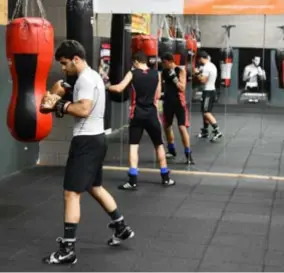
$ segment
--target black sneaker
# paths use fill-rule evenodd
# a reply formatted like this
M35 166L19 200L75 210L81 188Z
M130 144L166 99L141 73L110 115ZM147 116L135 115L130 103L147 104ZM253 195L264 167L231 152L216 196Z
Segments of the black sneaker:
M175 150L171 150L173 151L168 151L166 154L166 158L171 159L171 158L175 158L177 155Z
M209 134L208 129L202 128L201 131L197 136L199 138L208 138L209 136Z
M118 189L123 190L137 190L137 184L132 184L128 182L126 182L126 183L119 186L118 185Z
M113 246L117 246L121 244L121 240L122 241L133 238L135 235L134 231L125 223L124 219L120 220L119 220L111 222L107 227L115 231L111 239L108 240L108 245Z
M123 190L137 190L137 176L135 176L128 174L129 178L129 181L119 186L118 185L118 189Z
M185 154L186 158L185 164L190 165L195 165L195 163L192 156L192 152L191 152L187 154Z
M42 261L47 264L53 264L57 265L64 264L68 265L77 263L77 259L75 251L75 240L69 240L60 237L55 240L59 243L59 250L50 254L49 256L45 257L44 257Z
M223 134L218 130L220 129L216 129L211 133L213 133L213 137L211 138L211 142L214 142L223 137Z
M162 185L167 186L172 186L176 184L176 182L172 179L169 177L169 172L165 174L161 174L162 180Z

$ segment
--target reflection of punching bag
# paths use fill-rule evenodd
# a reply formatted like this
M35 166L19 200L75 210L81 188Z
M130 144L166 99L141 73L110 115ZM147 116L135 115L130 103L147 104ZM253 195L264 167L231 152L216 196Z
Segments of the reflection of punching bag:
M193 30L195 38L197 42L197 48L201 48L201 32L199 28L196 28Z
M86 51L88 65L93 68L93 28L92 24L93 10L93 0L67 0L66 5L66 23L67 39L75 40L82 44ZM73 86L76 80L76 77L72 76L73 77L67 76L67 82Z
M221 62L220 60L221 72L221 85L225 87L230 87L231 81L231 74L233 63L233 51L231 47L226 47L228 48L222 48L220 52L221 57L220 55Z
M175 56L175 61L177 65L185 66L184 65L186 64L187 56L187 51L186 40L182 38L176 38L176 48L174 56Z
M157 37L150 35L142 35L141 34L134 36L132 39L132 54L141 51L147 56L148 60L148 66L152 68L156 65L157 58L158 54L158 44Z
M46 82L52 63L54 51L54 33L52 25L43 18L23 17L12 21L8 24L6 32L6 54L13 83L13 90L8 110L7 121L7 125L12 136L17 140L25 142L39 141L48 136L52 128L52 114L42 114L39 110L42 97L46 91Z
M196 57L198 49L197 46L197 42L195 38L191 35L185 35L186 42L187 56L186 68L187 72L187 79L189 82L192 78L194 68L195 70L196 64Z
M176 40L170 37L163 37L159 38L158 49L159 47L159 56L161 57L166 53L172 53L174 55L176 51Z
M278 73L278 77L279 87L280 89L284 89L284 49L277 49L275 53L275 62L277 69Z
M111 52L110 65L109 78L112 85L120 82L131 68L131 47L132 43L131 34L131 15L117 14L112 15L111 30ZM129 92L130 90L128 86L122 93L118 93L112 92L109 93L111 100L117 102L126 102L129 98Z

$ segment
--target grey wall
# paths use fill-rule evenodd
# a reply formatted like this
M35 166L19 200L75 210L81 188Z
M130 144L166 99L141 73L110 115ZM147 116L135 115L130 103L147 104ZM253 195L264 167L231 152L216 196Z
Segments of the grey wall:
M237 26L232 30L231 37L231 45L235 47L240 47L273 48L284 47L284 42L282 39L283 35L277 26L284 25L284 16L276 15L271 15L267 16L261 15L233 16L218 16L198 16L199 25L202 35L202 45L206 47L221 47L224 41L224 30L221 26L231 24ZM184 25L191 24L194 19L190 16L186 16Z
M5 26L0 26L0 133L0 151L1 155L0 172L0 179L7 175L31 166L35 165L38 159L39 153L39 143L24 143L16 141L10 134L7 127L6 123L7 113L7 109L10 102L10 98L12 93L12 84L7 62L6 59L5 36Z

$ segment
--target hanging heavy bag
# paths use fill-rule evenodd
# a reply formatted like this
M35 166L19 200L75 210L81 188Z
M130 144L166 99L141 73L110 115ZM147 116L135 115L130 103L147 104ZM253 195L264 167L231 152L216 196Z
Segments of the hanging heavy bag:
M168 23L166 18L165 16L161 24L160 28L158 32L158 54L159 58L158 67L159 70L163 70L162 69L161 59L165 53L170 53L174 55L175 55L176 49L176 42L174 38L170 36L170 31ZM162 37L163 33L164 30L166 33L166 37Z
M278 74L278 85L280 89L284 89L284 49L277 49L275 52L275 62Z
M75 40L82 44L86 52L86 59L89 66L93 68L93 28L92 24L93 12L93 0L66 0L66 35L67 39ZM77 78L76 76L67 76L66 81L73 87ZM71 93L69 93L69 98L71 98Z
M231 47L225 47L227 48L222 48L220 51L220 59L221 77L221 85L225 87L230 87L231 83L231 77L233 62L233 51Z
M180 66L185 66L187 62L187 47L186 42L185 35L179 20L177 17L175 21L176 22L175 27L176 31L175 32L175 41L176 43L174 56L175 58L175 63Z
M150 35L139 34L132 37L132 54L136 54L135 53L140 51L144 53L147 57L148 61L147 65L151 68L156 68L157 63L158 51L158 40L156 36Z
M111 85L118 84L123 79L126 74L131 68L131 47L132 43L131 34L131 15L125 14L112 14L111 31L111 41L110 39L111 49L110 65L109 78ZM128 86L123 92L119 93L113 92L109 92L110 101L111 100L115 102L122 103L128 100L129 98L130 87Z
M187 53L186 40L182 38L176 38L176 48L174 56L175 56L175 63L178 65L182 66L186 65L187 59Z
M27 17L22 17L11 21L7 26L6 31L6 55L13 84L12 89L12 95L9 104L7 118L7 125L11 134L16 140L24 142L36 142L41 140L48 136L52 128L52 113L46 114L40 113L40 108L41 100L46 92L46 83L53 59L54 51L54 32L53 27L48 21L43 18Z
M197 45L197 42L195 38L190 34L187 34L185 35L186 43L187 56L186 65L187 77L187 81L191 81L192 80L193 72L196 66Z
M201 48L201 32L199 28L199 27L197 27L193 29L195 38L197 42L197 48Z

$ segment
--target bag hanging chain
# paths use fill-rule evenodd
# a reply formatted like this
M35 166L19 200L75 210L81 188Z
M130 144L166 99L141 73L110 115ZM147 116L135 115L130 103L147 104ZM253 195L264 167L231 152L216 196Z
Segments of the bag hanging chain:
M228 49L231 48L230 43L230 38L231 28L233 28L236 26L234 25L224 25L222 26L225 30L224 44L224 48Z
M16 6L13 12L12 16L11 21L18 17L18 13L19 15L21 11L23 6L23 1L25 0L19 0L16 2Z
M162 23L161 21L160 27L158 31L158 38L160 41L160 37L161 38L163 34L164 28L166 28L167 35L167 39L168 38L170 39L171 37L169 31L169 26L166 18L166 14L164 17L163 15Z
M184 29L181 24L180 21L180 20L176 15L175 20L175 38L184 39L185 37L185 33ZM180 32L181 36L182 37L177 37L178 32Z
M11 21L19 17L19 13L20 15L22 10L23 12L23 16L26 17L28 16L28 6L30 2L28 1L35 1L33 0L19 0L16 2L16 6L13 12L12 16ZM40 16L40 17L45 19L46 17L46 13L45 11L41 0L36 0L37 5L39 10Z

